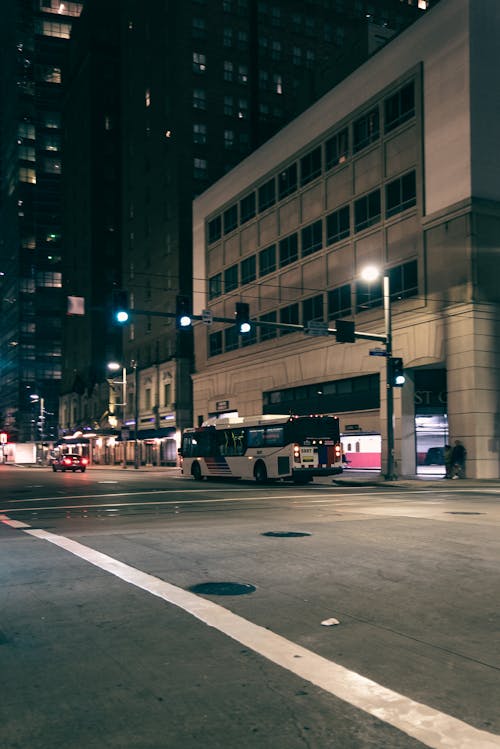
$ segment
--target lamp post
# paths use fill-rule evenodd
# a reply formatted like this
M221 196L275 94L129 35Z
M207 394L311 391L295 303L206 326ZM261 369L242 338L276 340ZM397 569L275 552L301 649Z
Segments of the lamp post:
M139 469L139 453L138 430L139 406L139 382L137 364L136 359L131 362L134 374L134 469Z
M125 409L127 404L126 397L127 399L127 369L116 362L108 362L107 367L112 373L122 369L122 379L112 383L121 385L122 391L122 402L115 404L121 407L122 411L122 438L124 433L125 425L126 413ZM127 468L126 453L126 447L124 441L122 468Z
M392 345L392 323L390 289L390 278L386 271L383 276L383 301L384 317L385 339L386 379L386 414L387 420L386 424L387 438L387 457L385 477L386 480L394 480L398 478L395 472L394 447L394 397L392 376L391 369ZM380 272L375 266L369 266L363 270L361 277L367 282L372 282L380 277Z

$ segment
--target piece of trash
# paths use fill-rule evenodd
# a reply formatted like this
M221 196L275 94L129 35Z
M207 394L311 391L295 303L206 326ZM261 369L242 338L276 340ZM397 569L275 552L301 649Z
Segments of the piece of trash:
M321 622L321 625L324 626L331 626L340 624L340 622L338 619L334 618L330 618Z

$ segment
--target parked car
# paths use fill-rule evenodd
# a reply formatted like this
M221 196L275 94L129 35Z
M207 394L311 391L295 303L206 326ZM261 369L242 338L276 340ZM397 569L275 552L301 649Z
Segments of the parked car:
M85 472L88 462L88 458L74 454L63 454L53 459L52 464L52 469L54 472L58 471L71 471L73 472L78 471Z
M444 465L444 447L432 447L427 450L425 461L425 465Z

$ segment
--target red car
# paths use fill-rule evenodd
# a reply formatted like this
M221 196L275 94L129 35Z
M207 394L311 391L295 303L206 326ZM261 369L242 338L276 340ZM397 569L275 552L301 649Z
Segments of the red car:
M65 454L59 456L52 461L52 470L55 472L59 470L63 472L66 471L71 471L73 472L78 471L85 472L88 462L88 458L74 454Z

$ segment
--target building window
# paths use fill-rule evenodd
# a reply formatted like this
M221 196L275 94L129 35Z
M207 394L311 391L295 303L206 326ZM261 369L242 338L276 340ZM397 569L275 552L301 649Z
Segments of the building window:
M34 184L36 184L36 170L32 168L20 167L18 172L19 176L19 181Z
M198 52L193 52L193 59L192 66L193 72L198 73L204 73L206 70L206 55Z
M230 82L233 80L234 68L233 62L229 61L224 61L224 80Z
M194 166L193 175L195 179L205 179L207 176L207 160L201 158L195 157L193 163Z
M226 294L234 290L238 287L238 265L236 264L228 268L224 272L224 291Z
M163 403L164 407L166 407L170 406L171 402L171 383L164 383L163 392Z
M37 272L36 277L36 283L37 287L45 287L58 288L62 287L62 274L59 272L51 272L47 271L45 272Z
M280 60L281 58L282 47L281 42L273 40L272 42L271 49L271 59L276 60Z
M381 306L383 301L382 288L382 279L378 279L371 282L367 282L360 280L356 282L356 311L361 312L368 309Z
M301 230L302 252L302 257L309 255L321 249L323 245L322 236L322 221L319 220L305 227Z
M386 218L403 211L416 204L416 174L414 170L392 181L386 185Z
M150 107L151 103L151 92L149 88L145 90L145 105L146 107Z
M240 64L238 67L238 82L243 85L246 85L248 82L248 67L249 66Z
M52 66L43 65L39 65L37 68L37 77L40 81L44 82L60 84L62 80L62 75L61 68L56 67Z
M325 151L326 169L329 169L346 161L349 155L349 144L348 129L345 128L327 140L325 144Z
M193 123L193 142L197 144L205 144L207 140L207 125L199 123Z
M281 75L279 74L273 74L273 90L275 93L280 95L283 94L283 80Z
M381 213L380 192L379 188L356 201L354 205L355 213L355 231L360 231L380 221Z
M306 68L311 69L315 66L316 55L315 54L314 50L310 49L306 50L306 57L305 64Z
M297 232L279 241L279 260L280 268L285 266L297 260L298 258L298 241Z
M277 337L277 328L273 326L259 326L260 334L260 341L263 341L273 339ZM276 311L273 311L260 316L259 320L262 322L266 322L277 323L277 315Z
M351 315L351 288L349 284L347 284L340 287L333 289L328 292L328 319L338 319Z
M399 300L418 295L418 268L417 261L412 261L393 268L389 269L390 289L390 296L393 301Z
M384 128L386 133L389 132L414 116L415 112L415 100L414 83L413 80L384 101Z
M206 24L204 19L195 17L192 21L192 28L193 38L200 39L206 39Z
M222 354L223 349L222 340L222 331L217 331L217 332L209 334L209 355L210 357Z
M193 90L193 109L206 110L206 94L205 90L197 88Z
M259 86L260 90L265 91L269 90L269 74L267 71L263 70L259 70Z
M243 198L240 202L240 223L245 223L256 215L256 207L255 192L253 192Z
M379 138L379 112L378 108L375 108L354 122L353 129L353 149L355 153L361 150Z
M42 161L42 165L44 173L52 174L56 174L60 175L62 172L62 165L61 160L57 158L45 157Z
M45 112L41 115L42 117L43 125L47 128L56 129L61 127L61 117L60 113L54 112Z
M285 307L280 310L280 323L299 325L299 307L298 303L294 303ZM284 335L295 331L283 329L280 329L280 335Z
M256 256L252 255L251 257L247 258L241 262L241 285L246 284L251 282L256 279Z
M240 98L238 102L238 118L241 119L247 119L248 115L248 100L244 98Z
M235 325L230 327L224 330L224 335L225 351L228 352L237 349L239 344L238 337L238 331Z
M273 178L258 188L258 201L259 211L262 211L275 204L276 198L276 186L275 179Z
M328 215L326 219L326 237L327 245L333 244L349 236L350 232L350 223L349 206L346 206Z
M232 28L224 28L223 31L223 46L226 47L232 47L233 45L233 32Z
M276 245L274 244L259 252L259 276L261 277L270 273L274 272L276 269Z
M227 209L223 214L224 230L224 234L228 233L237 227L238 223L238 208L236 203Z
M18 149L18 158L24 161L35 162L35 146L19 146Z
M228 95L224 96L224 115L231 116L233 115L234 111L234 101L232 96L226 96Z
M210 244L217 241L221 238L221 227L222 223L220 214L213 219L208 222L208 243Z
M297 188L297 164L294 163L278 174L278 190L279 198L281 199L294 192Z
M324 321L324 304L323 293L302 301L303 320L303 324L307 325L309 321Z
M46 21L36 20L36 33L45 36L68 39L70 39L71 33L71 24L61 23L54 23Z
M225 129L224 132L224 148L229 150L233 148L234 148L235 140L235 135L234 130L229 129Z
M240 335L240 343L242 347L246 347L257 343L257 331L255 326L252 326L250 331L246 334Z
M316 177L321 174L322 167L321 162L321 147L319 146L300 159L300 165L301 185L304 185L311 181Z
M32 124L23 122L19 124L18 129L18 138L25 138L31 140L35 140L35 126Z
M237 47L242 50L243 50L247 49L248 45L248 33L244 30L239 30L237 33Z
M209 299L211 300L218 297L222 295L222 274L218 273L209 279Z
M293 65L300 66L302 65L302 50L300 47L294 46L292 52L292 61Z

